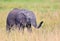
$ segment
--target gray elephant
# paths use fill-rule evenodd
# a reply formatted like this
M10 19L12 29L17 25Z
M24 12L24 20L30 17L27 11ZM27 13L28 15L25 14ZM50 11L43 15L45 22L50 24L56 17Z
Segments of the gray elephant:
M36 28L40 28L43 22L43 21L40 22L38 26L37 27L36 18L33 12L25 9L21 9L15 8L11 11L10 11L7 17L6 25L6 29L10 31L10 30L13 26L14 25L18 26L19 30L21 28L23 28L23 31L26 26L29 31L31 29L31 25L32 25Z

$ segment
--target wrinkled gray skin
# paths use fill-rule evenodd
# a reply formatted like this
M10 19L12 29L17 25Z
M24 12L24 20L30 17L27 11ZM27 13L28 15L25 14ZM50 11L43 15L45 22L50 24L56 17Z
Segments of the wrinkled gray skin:
M21 26L24 30L24 27L28 27L26 28L30 29L32 24L35 28L40 28L43 22L43 21L40 22L38 26L37 27L36 18L33 12L25 9L21 9L15 8L13 10L9 12L7 19L7 21L5 22L7 22L6 26L7 30L10 30L13 25L17 25L19 28L19 30Z

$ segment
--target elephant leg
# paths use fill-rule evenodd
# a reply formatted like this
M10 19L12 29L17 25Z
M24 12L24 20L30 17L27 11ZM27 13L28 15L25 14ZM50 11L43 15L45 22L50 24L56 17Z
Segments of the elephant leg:
M27 24L26 26L28 31L31 32L32 32L31 24Z
M21 27L24 32L24 25L21 26Z
M20 25L19 30L23 33L24 33L24 29L25 27L21 22Z
M9 33L11 29L11 26L10 25L6 25L6 29Z

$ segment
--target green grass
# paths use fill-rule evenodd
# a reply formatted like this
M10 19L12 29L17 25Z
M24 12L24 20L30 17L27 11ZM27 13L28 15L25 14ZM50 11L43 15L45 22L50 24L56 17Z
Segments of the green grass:
M10 5L13 4L15 5L18 4L19 6L16 7L19 7L19 8L21 7L21 8L36 8L37 7L38 10L42 12L47 12L47 10L51 10L51 11L54 11L58 9L59 10L60 9L60 6L59 5L60 5L60 3L59 2L50 2L50 1L47 1L47 2L46 1L45 2L43 1L41 2L39 1L39 2L35 2L35 1L34 2L31 2L29 1L29 2L26 1L26 2L24 1L24 2L21 2L21 1L16 1L16 2L15 1L12 1L12 2L8 1L7 2L3 1L2 2L0 1L0 11L9 8L11 9L11 8L15 8L16 6L7 6L7 5ZM22 6L20 6L20 4L23 4ZM37 4L39 4L37 5ZM40 3L39 2L40 2ZM28 4L27 4L28 3ZM39 6L38 6L39 5Z
M0 0L4 2L46 2L47 0ZM49 1L49 0L48 1Z

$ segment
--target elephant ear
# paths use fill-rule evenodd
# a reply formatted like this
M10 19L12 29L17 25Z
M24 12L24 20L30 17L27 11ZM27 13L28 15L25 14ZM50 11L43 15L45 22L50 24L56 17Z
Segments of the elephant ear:
M42 26L43 22L44 21L41 21L38 26L37 28L40 28Z

